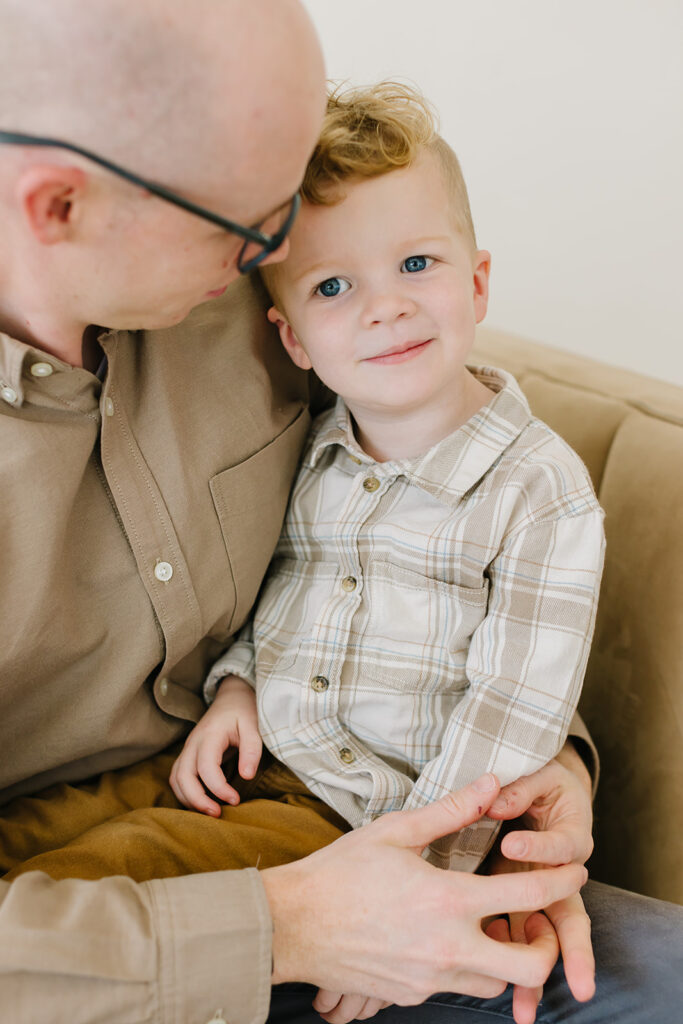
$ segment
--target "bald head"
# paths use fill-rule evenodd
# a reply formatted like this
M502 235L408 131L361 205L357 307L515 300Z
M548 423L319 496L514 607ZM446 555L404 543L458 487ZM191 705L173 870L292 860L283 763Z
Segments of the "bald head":
M141 174L188 191L207 167L217 167L222 182L230 169L232 190L247 182L256 165L284 143L301 163L300 148L312 146L323 99L323 64L312 26L297 0L111 0L0 0L0 67L0 128L62 137L130 166Z
M298 0L0 0L0 129L61 139L105 157L241 225L264 223L264 231L274 231L280 221L274 213L297 191L320 128L325 102L324 70L316 33ZM77 366L81 355L81 338L89 323L119 328L155 328L179 322L196 305L221 292L235 276L242 239L155 197L68 150L0 144L0 218L4 227L0 253L0 330L49 350Z

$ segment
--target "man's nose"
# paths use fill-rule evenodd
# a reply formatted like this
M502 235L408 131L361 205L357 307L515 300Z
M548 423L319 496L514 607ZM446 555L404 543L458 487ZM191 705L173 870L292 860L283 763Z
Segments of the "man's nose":
M390 323L398 319L411 317L416 313L416 303L400 287L384 287L374 290L367 298L363 312L364 326L369 327L374 325Z
M289 237L286 237L278 248L269 254L260 262L260 266L270 263L274 263L282 261L286 258L289 253L290 245L290 241Z

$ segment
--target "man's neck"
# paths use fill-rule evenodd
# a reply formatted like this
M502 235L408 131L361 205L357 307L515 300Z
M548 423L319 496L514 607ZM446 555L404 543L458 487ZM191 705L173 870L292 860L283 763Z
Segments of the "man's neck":
M96 339L99 329L76 323L63 323L53 319L42 318L39 314L32 316L23 316L10 312L0 312L0 332L50 354L75 367L84 367L95 372L103 356Z
M347 402L355 424L355 436L362 449L375 460L379 462L407 459L420 456L464 424L493 398L493 392L467 371L456 394L453 388L445 391L427 405L404 411L399 416L383 410L369 409Z

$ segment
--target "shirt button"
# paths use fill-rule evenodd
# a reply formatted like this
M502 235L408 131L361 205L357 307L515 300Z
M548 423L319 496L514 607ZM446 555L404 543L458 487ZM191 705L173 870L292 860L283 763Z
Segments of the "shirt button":
M160 561L156 563L154 570L154 574L157 579L162 582L167 582L173 577L173 568L170 563L164 561Z
M104 411L106 416L110 417L114 415L114 404L112 399L107 396L104 400Z
M351 576L346 576L342 581L341 585L343 590L349 592L354 591L357 585L357 581L355 577Z
M53 367L48 362L36 362L31 365L30 370L31 375L38 378L42 378L50 376L53 372Z
M327 690L329 686L329 680L325 677L321 675L317 675L311 680L311 685L312 689L316 692L321 693Z
M349 454L349 457L352 462L358 465L360 465L362 460L358 457L354 455Z
M367 477L363 482L363 488L368 492L373 492L377 490L380 486L380 481L375 477Z
M160 681L159 688L160 696L165 697L168 695L169 685L168 681L165 677Z
M16 391L8 385L4 385L0 390L0 396L3 400L9 404L14 404L17 400L18 396Z
M355 760L355 756L352 750L346 747L344 747L339 750L339 756L342 761L347 764L351 763Z

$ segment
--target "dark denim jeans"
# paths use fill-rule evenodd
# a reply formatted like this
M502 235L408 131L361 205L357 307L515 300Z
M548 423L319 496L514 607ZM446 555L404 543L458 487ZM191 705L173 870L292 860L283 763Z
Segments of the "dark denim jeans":
M683 907L643 897L591 881L582 892L592 922L596 967L596 996L588 1003L580 1004L573 999L566 984L561 963L556 966L547 983L537 1015L538 1024L557 1024L568 1021L578 1024L672 1024L683 1019ZM491 1001L449 994L437 994L420 1006L387 1008L372 1019L378 1024L504 1024L512 1019L511 988ZM274 988L268 1024L320 1024L321 1018L310 1007L315 990L303 984Z

